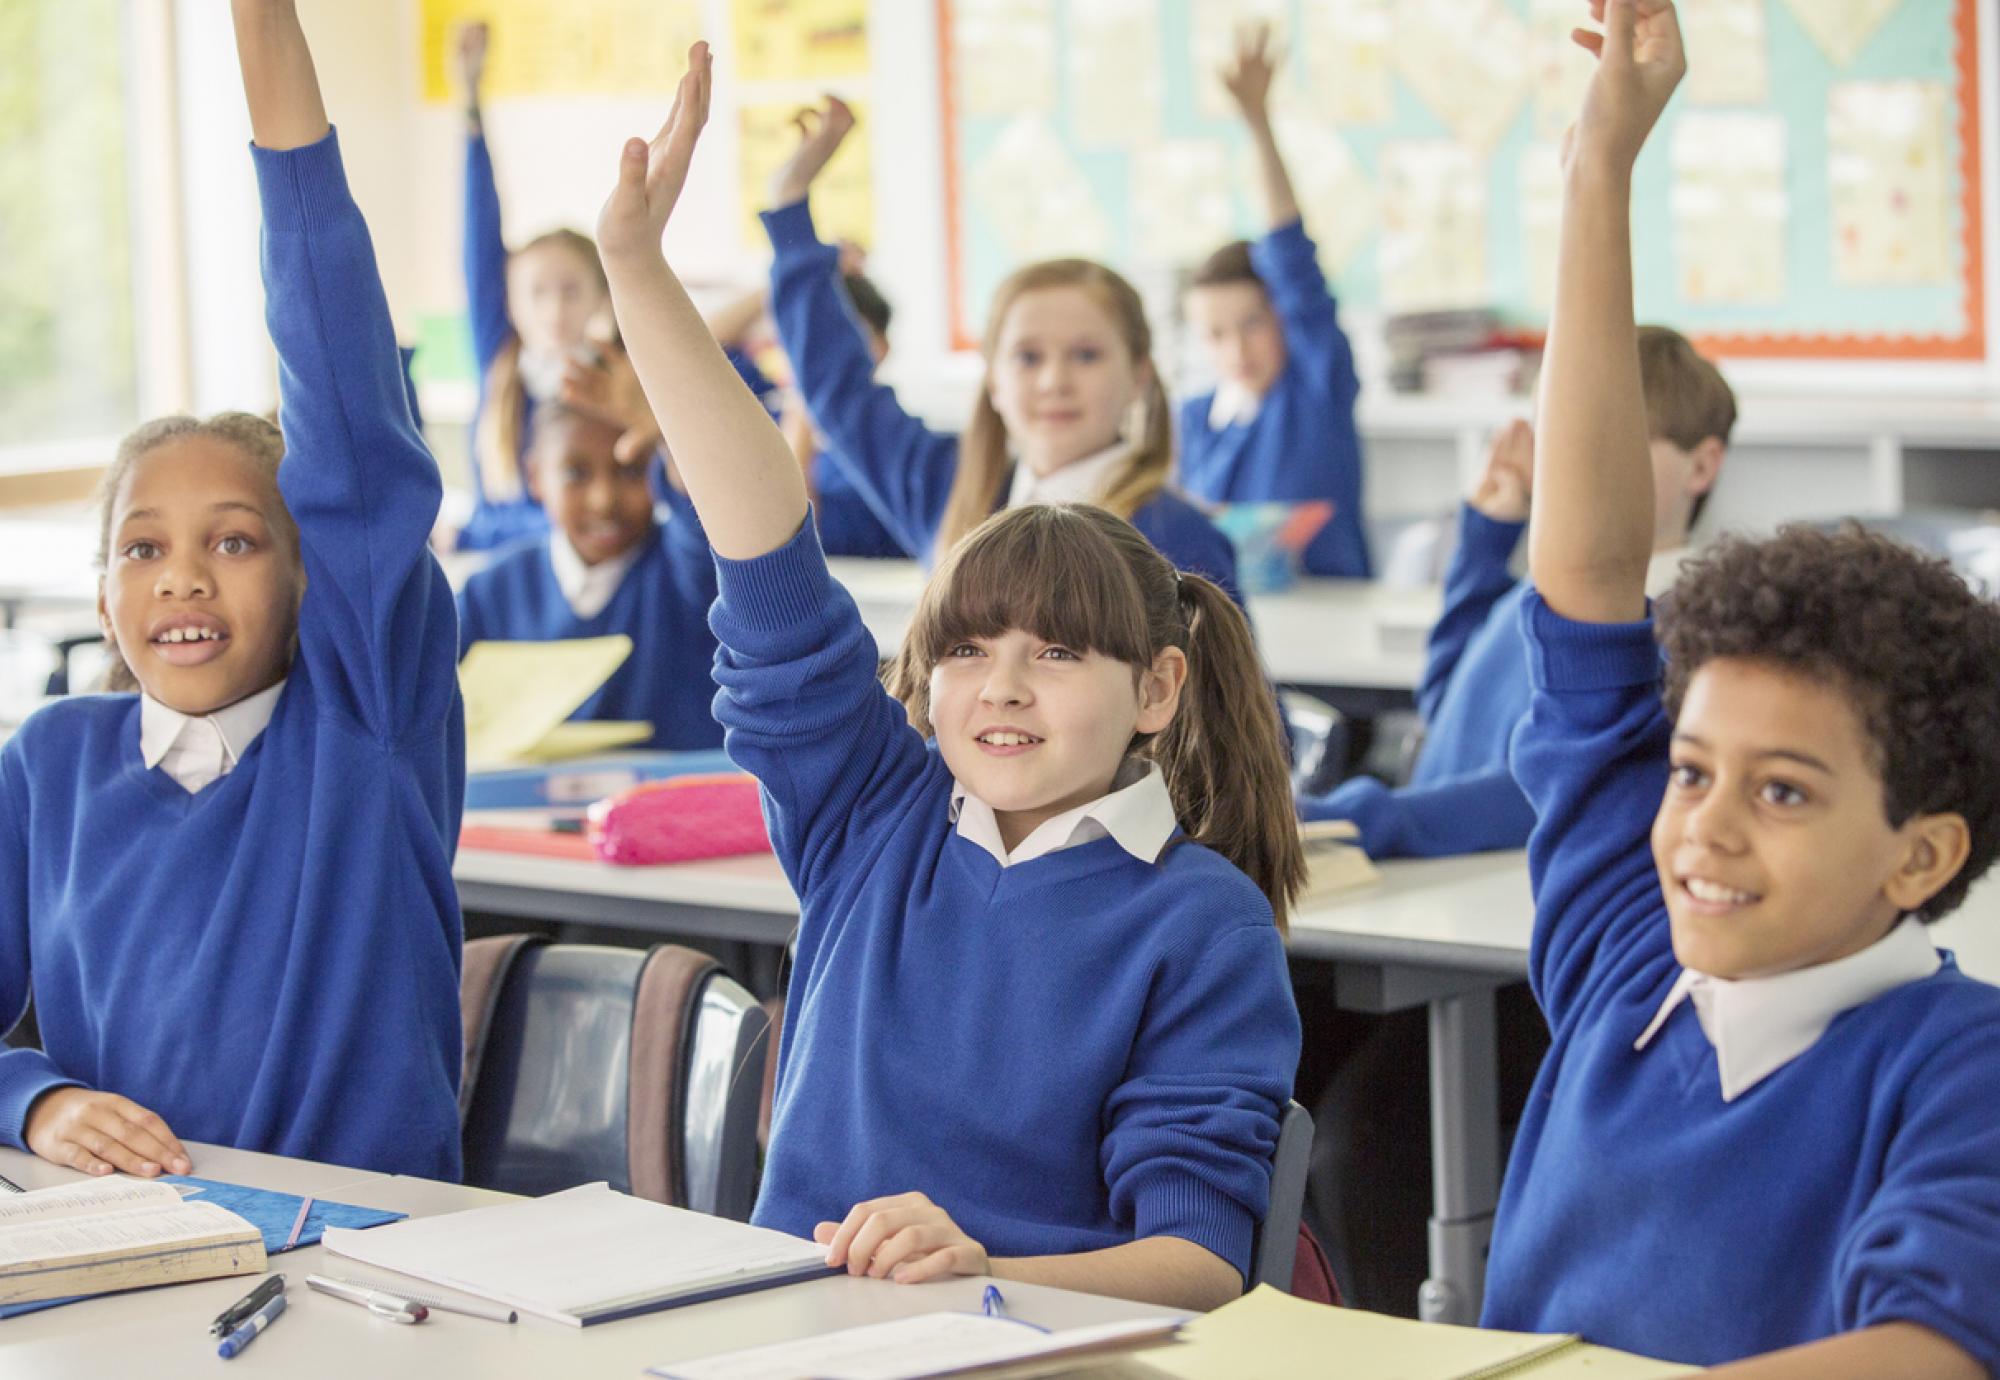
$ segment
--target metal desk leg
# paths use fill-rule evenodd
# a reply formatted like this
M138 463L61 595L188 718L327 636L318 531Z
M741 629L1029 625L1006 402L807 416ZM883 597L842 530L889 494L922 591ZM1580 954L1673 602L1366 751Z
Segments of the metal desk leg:
M1500 1178L1495 1003L1492 989L1433 999L1428 1005L1434 1209L1429 1225L1429 1277L1420 1290L1419 1311L1423 1321L1476 1324L1482 1307L1486 1261Z

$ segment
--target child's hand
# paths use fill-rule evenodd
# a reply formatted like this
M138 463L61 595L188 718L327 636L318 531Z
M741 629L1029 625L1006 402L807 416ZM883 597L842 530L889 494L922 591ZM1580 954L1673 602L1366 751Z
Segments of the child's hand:
M148 1178L164 1172L187 1174L192 1168L188 1153L158 1115L124 1097L70 1085L42 1094L32 1105L23 1134L30 1151L52 1163L100 1176L118 1171Z
M1246 120L1255 125L1269 122L1268 98L1282 54L1271 47L1271 25L1267 22L1238 29L1235 55L1231 63L1222 70L1221 79Z
M612 346L594 361L572 357L565 365L558 398L567 405L611 419L625 429L614 447L614 457L625 464L645 457L660 444L660 429L627 354Z
M838 257L837 264L839 272L844 276L851 276L865 273L868 259L867 250L857 242L847 239L842 239L837 242Z
M1566 166L1579 155L1625 171L1632 166L1648 134L1686 70L1686 57L1672 0L1587 0L1593 18L1605 25L1601 35L1582 29L1572 30L1572 40L1599 58L1576 127L1565 142Z
M829 96L824 111L801 110L793 119L801 134L800 143L790 158L773 174L770 185L770 200L774 207L788 206L806 198L813 181L829 162L856 122L852 110L838 97Z
M490 32L488 23L481 21L462 25L457 32L457 55L462 83L468 101L476 105L478 101L486 62Z
M662 234L686 180L695 146L709 110L713 58L707 42L698 42L689 49L688 64L667 119L650 145L636 138L627 141L620 164L618 182L600 214L597 238L601 254L607 257L636 254L659 255Z
M1470 506L1483 515L1497 522L1524 522L1528 517L1533 474L1534 436L1528 421L1516 418L1494 434L1489 444L1486 468L1468 500Z
M814 1229L814 1240L826 1245L829 1266L845 1265L850 1275L892 1279L901 1283L915 1283L954 1274L979 1275L991 1273L985 1248L965 1234L943 1210L918 1191L856 1204L842 1223L822 1222Z

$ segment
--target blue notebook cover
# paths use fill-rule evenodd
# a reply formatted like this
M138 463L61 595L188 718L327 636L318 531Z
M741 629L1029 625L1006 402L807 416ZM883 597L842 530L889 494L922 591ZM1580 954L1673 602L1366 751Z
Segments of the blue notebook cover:
M189 1200L211 1202L246 1219L261 1232L267 1256L283 1253L304 1197L188 1176L167 1175L162 1180L189 1187L182 1195ZM368 1228L403 1219L406 1213L367 1208L315 1198L292 1249L318 1244L326 1227ZM0 1306L0 1319L60 1306L93 1296L85 1295Z
M646 782L683 775L738 771L722 750L680 752L652 751L579 758L546 765L473 772L467 776L465 808L469 810L575 807L579 815L588 804Z

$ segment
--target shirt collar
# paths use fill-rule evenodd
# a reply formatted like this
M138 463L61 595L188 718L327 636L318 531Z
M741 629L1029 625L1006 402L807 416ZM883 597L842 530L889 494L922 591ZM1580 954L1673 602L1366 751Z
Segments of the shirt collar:
M1830 962L1766 977L1728 980L1684 969L1634 1047L1643 1051L1683 1001L1693 1002L1704 1033L1716 1051L1723 1099L1730 1102L1810 1048L1838 1015L1893 989L1932 976L1942 962L1925 926L1914 918L1904 918L1885 937L1861 952Z
M286 682L283 678L271 687L206 715L185 715L142 693L141 698L141 757L148 769L156 767L193 724L205 721L212 726L222 743L224 772L235 765L268 724Z
M1684 545L1656 552L1650 557L1646 579L1646 593L1649 598L1658 599L1674 586L1678 579L1683 565L1696 554L1692 546Z
M1122 766L1108 795L1044 821L1010 853L1006 850L992 807L955 782L950 808L958 833L991 854L1004 868L1108 836L1141 861L1154 862L1179 827L1163 774L1156 763L1133 757Z
M1234 424L1246 425L1255 420L1261 408L1263 398L1239 382L1225 379L1218 385L1209 411L1208 422L1211 430L1220 430Z
M550 564L559 590L577 617L583 619L595 617L609 602L640 553L641 544L637 543L621 554L593 566L587 565L561 530L551 530L549 545Z
M1036 503L1089 503L1099 501L1109 489L1112 472L1131 454L1130 444L1120 441L1099 452L1072 462L1044 476L1038 476L1025 464L1017 463L1014 468L1007 506L1012 507Z

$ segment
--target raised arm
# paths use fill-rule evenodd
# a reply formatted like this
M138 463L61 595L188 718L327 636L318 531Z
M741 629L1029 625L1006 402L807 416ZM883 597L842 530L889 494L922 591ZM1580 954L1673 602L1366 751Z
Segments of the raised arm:
M759 403L746 390L662 254L661 237L682 187L709 104L712 58L706 43L695 44L667 120L651 144L631 139L623 150L617 185L600 214L598 239L620 329L641 383L714 549L726 558L746 561L787 544L807 517L807 497L799 466ZM674 406L675 398L703 397L702 407Z
M438 470L412 422L394 331L365 223L350 194L293 0L231 0L255 143L253 153L263 210L262 262L269 329L280 367L280 420L287 446L278 484L298 527L308 586L300 610L299 659L309 667L320 704L342 711L384 743L427 741L429 731L450 731L456 703L454 615L448 587L426 546L442 493Z
M854 117L843 102L831 97L823 111L800 117L800 145L771 180L771 207L762 218L773 247L770 310L810 416L829 440L830 455L908 555L920 559L930 550L957 470L957 438L935 432L901 406L892 389L875 380L875 363L842 286L840 249L819 239L806 201L811 185L853 127Z
M1275 230L1300 220L1300 209L1271 125L1268 106L1269 92L1284 54L1274 47L1268 22L1238 29L1235 57L1221 72L1221 80L1242 114L1256 154L1268 229Z
M482 377L513 331L506 298L506 251L502 230L502 215L491 157L483 126L482 88L490 30L484 22L465 25L458 33L458 54L465 107L466 162L464 171L462 260L474 361Z
M1462 512L1458 539L1444 583L1444 606L1428 640L1426 667L1417 694L1419 712L1428 723L1438 712L1457 666L1473 635L1484 625L1497 602L1515 586L1508 566L1528 516L1533 460L1533 434L1527 422L1516 419L1490 440L1486 469Z
M1530 548L1531 578L1551 609L1572 621L1626 623L1645 614L1645 578L1653 531L1651 471L1633 311L1629 213L1633 163L1687 65L1671 0L1592 0L1591 11L1605 22L1603 35L1576 30L1575 40L1599 57L1579 119L1567 142L1562 222L1555 298L1543 369Z

